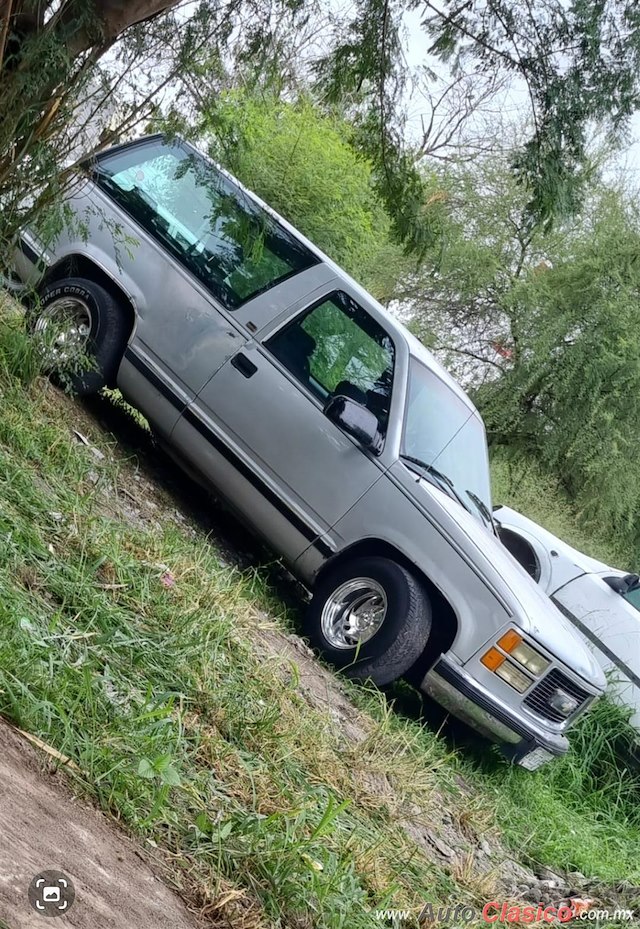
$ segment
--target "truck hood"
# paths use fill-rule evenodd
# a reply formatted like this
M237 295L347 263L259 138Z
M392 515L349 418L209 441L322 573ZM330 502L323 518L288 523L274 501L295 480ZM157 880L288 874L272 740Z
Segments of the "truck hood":
M455 500L426 480L421 479L418 484L424 491L436 499L463 533L468 541L465 548L481 572L492 581L513 612L513 623L538 642L560 661L590 684L603 690L606 682L598 663L568 621L493 533Z

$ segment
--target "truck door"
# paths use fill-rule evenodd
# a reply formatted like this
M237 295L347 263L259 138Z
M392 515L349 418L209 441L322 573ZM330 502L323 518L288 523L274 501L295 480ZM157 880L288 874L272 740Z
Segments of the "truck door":
M347 395L375 412L382 435L386 430L394 371L395 349L390 335L347 292L336 290L317 298L273 332L248 342L215 373L188 408L177 427L173 440L188 447L190 456L254 526L290 561L323 535L384 474L383 464L325 416L323 407L334 395Z

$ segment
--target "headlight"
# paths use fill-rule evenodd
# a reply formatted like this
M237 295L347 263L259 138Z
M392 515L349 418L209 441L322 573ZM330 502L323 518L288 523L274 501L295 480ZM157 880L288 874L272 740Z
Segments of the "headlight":
M498 640L498 646L511 655L511 657L536 677L540 677L547 669L551 662L536 650L523 641L522 637L514 630L510 630Z
M529 675L536 679L540 679L552 662L524 641L522 636L515 629L510 629L479 659L483 665L508 683L520 693L524 693L534 682ZM570 699L570 695L563 692L563 696ZM568 705L564 699L562 705ZM527 675L520 668L526 669ZM562 712L558 707L556 712Z
M519 692L523 693L531 686L532 682L528 676L518 669L516 665L506 659L504 662L499 665L495 672L499 676Z

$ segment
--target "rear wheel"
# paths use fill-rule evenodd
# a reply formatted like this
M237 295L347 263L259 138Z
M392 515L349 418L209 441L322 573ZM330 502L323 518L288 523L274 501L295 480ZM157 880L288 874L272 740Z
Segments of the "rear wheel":
M59 383L80 395L96 393L106 385L113 382L127 342L129 329L124 311L119 302L105 289L91 280L79 278L69 278L47 284L41 291L37 305L28 312L27 323L29 331L41 340L45 370Z
M370 679L378 685L386 685L399 678L413 665L425 648L431 627L431 607L426 591L413 574L392 560L381 557L365 557L339 566L322 578L316 588L304 622L304 630L311 643L327 660L345 671L346 676L361 680Z

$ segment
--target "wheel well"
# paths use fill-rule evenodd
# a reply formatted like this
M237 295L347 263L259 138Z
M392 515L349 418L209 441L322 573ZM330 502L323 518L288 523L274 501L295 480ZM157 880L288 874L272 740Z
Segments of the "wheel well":
M410 679L420 680L441 654L449 650L456 637L458 629L458 620L455 612L446 598L425 573L421 570L408 558L391 544L377 539L366 539L345 549L325 562L316 578L316 582L337 566L359 557L375 556L386 557L402 565L423 583L429 597L432 608L432 628L426 648L422 655L406 675Z
M93 281L103 287L122 307L129 328L128 335L130 336L135 324L135 309L132 300L122 288L98 265L89 258L82 255L70 255L63 259L49 270L42 280L41 286L69 277L82 277Z
M541 574L541 568L539 560L532 545L525 539L517 533L505 527L499 528L499 536L502 543L533 579L536 583L539 582Z

